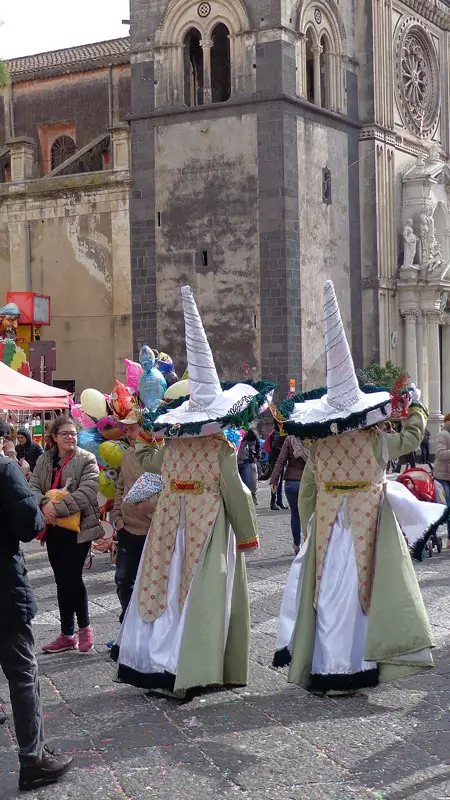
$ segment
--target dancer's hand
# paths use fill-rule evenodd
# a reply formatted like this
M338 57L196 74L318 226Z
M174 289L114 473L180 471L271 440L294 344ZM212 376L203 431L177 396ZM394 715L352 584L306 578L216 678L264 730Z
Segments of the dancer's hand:
M419 402L421 397L421 390L417 388L414 384L411 384L410 388L409 389L410 403L417 402Z

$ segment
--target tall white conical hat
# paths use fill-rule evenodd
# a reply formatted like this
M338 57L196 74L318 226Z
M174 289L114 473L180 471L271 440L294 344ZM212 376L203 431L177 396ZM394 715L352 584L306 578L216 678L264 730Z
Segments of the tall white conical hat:
M249 423L257 414L266 408L273 394L274 385L263 381L257 382L236 383L223 391L217 372L213 356L191 288L185 285L181 290L183 310L184 314L189 386L189 398L167 411L162 404L147 425L144 420L144 427L163 437L208 435L215 434L228 425L242 426Z
M324 288L324 332L327 374L327 400L330 406L338 410L343 410L359 402L363 394L360 389L354 366L353 360L348 343L332 281L326 281Z
M319 398L317 390L297 396L294 401L292 410L283 424L286 432L307 439L321 438L329 435L367 427L388 419L392 412L390 392L376 390L372 391L367 387L364 392L360 389L332 281L326 281L324 288L324 335L327 377L327 392Z
M190 397L189 403L191 411L198 411L211 405L218 396L223 395L213 356L195 300L190 286L185 286L181 289L185 326L185 333L187 357L187 367Z

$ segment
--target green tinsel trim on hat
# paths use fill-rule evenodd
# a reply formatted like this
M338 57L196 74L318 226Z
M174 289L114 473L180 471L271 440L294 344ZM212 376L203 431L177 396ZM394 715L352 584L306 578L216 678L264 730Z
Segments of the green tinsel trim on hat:
M153 433L163 432L166 437L180 437L184 435L195 436L200 434L205 425L220 423L222 428L230 427L247 429L259 413L269 394L275 390L275 384L265 381L242 380L238 382L256 389L258 394L252 397L245 408L239 408L239 401L236 405L236 410L231 409L230 413L220 418L168 426L168 423L156 424L156 420L162 415L176 409L189 399L189 395L166 403L162 403L155 411L145 410L142 415L143 429ZM221 384L223 392L235 386L237 382L225 382Z
M284 420L282 423L283 429L287 434L296 436L302 439L313 440L333 435L337 435L354 430L367 427L367 414L379 408L387 417L386 408L389 404L389 400L369 408L357 414L352 414L345 418L335 418L321 422L303 424L289 419L294 410L294 406L306 401L317 400L327 395L327 387L322 387L305 393L301 393L284 401L279 407L279 411ZM380 392L390 392L386 387L375 386L371 385L365 386L360 384L361 390L368 395Z

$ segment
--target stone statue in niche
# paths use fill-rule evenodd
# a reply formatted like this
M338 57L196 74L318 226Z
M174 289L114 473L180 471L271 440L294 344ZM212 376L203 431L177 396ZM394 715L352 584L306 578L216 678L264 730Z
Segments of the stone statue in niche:
M431 207L420 214L420 244L421 248L420 261L422 269L432 273L441 266L443 259L442 248L436 237L434 217L432 208Z
M428 215L426 211L423 211L420 215L419 233L420 237L420 263L423 265L427 264L429 260L430 249L429 236Z
M408 219L403 231L404 247L404 254L403 267L413 267L414 261L416 255L418 238L414 232L412 219Z

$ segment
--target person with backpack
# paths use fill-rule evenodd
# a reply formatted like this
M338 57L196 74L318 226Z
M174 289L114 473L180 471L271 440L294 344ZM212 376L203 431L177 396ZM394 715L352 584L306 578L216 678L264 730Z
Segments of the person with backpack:
M20 762L19 785L20 790L32 790L57 782L71 766L73 757L57 756L45 745L43 714L34 639L31 622L36 613L36 604L32 590L29 584L20 542L30 542L44 529L44 519L36 499L17 463L3 455L4 437L10 432L5 422L0 422L0 657L0 665L8 681Z

